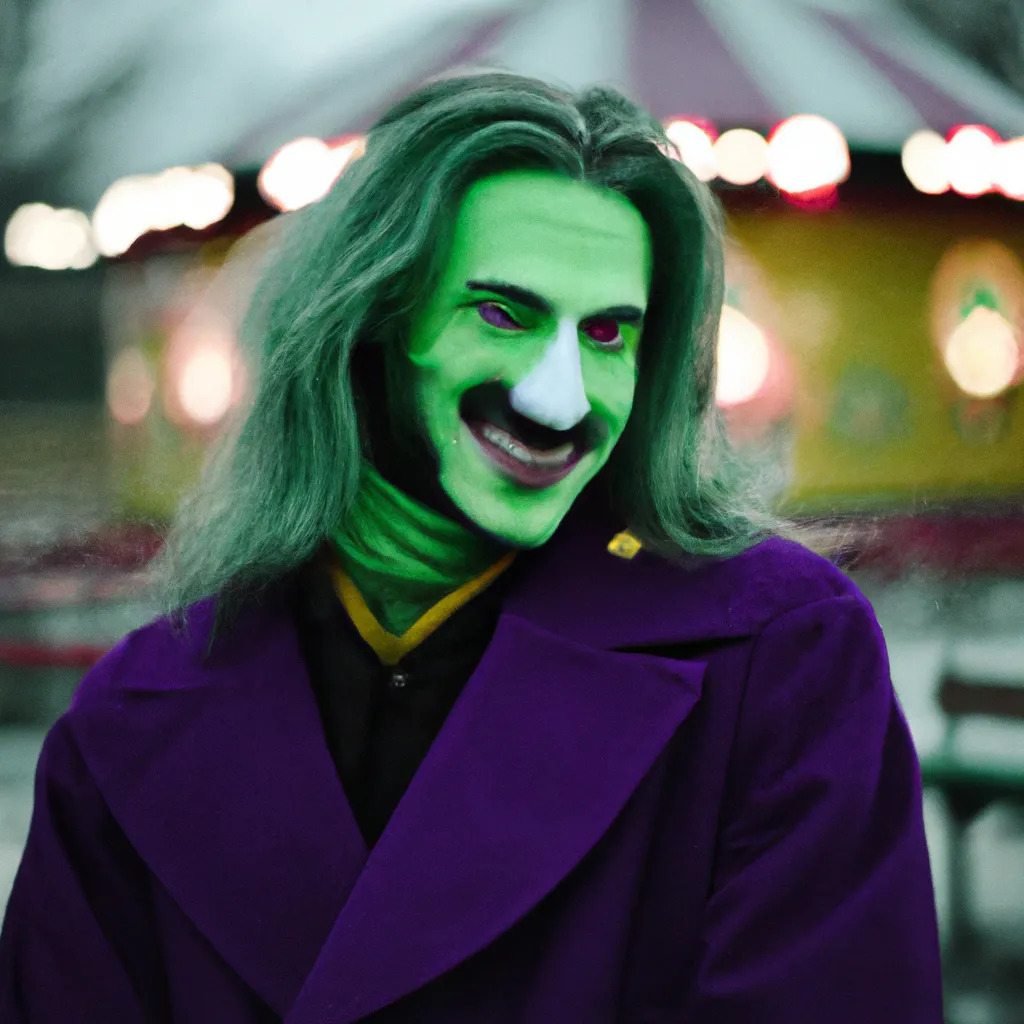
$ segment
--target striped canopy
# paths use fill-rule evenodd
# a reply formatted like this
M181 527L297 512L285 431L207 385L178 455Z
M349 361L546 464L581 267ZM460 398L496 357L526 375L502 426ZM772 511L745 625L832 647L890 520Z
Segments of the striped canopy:
M77 163L67 175L80 204L94 203L108 183L123 174L215 160L234 166L257 165L284 142L303 134L331 136L364 129L381 110L429 75L458 63L493 63L575 87L599 81L621 87L661 117L702 116L721 126L767 128L792 113L818 113L837 123L853 146L895 150L920 126L944 131L958 123L982 122L1006 137L1024 134L1024 98L934 37L901 11L896 0L430 0L376 0L372 4L317 0L284 6L268 0L205 0L186 6L163 0L140 4L135 0L40 0L28 72L19 89L20 155L22 159L73 133L78 140ZM82 105L119 67L128 86L103 104Z

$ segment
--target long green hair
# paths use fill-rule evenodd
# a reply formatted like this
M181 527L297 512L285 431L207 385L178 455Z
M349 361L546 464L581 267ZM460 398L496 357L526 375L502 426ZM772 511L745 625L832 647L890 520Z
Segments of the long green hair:
M323 201L295 215L261 280L241 335L251 355L256 379L247 409L213 454L197 490L183 503L164 550L162 569L166 605L175 611L208 594L228 595L258 586L305 561L345 516L353 500L366 444L351 361L357 346L379 345L397 366L411 317L429 295L443 265L459 203L468 185L486 175L516 168L542 169L615 190L630 200L644 217L653 241L653 277L640 354L635 403L625 432L600 477L615 511L645 545L665 555L735 553L778 526L739 477L714 404L716 340L723 297L723 231L720 207L711 192L679 161L670 157L671 145L658 122L612 89L592 89L575 96L526 77L490 72L434 80L394 106L369 132L365 155L350 167Z

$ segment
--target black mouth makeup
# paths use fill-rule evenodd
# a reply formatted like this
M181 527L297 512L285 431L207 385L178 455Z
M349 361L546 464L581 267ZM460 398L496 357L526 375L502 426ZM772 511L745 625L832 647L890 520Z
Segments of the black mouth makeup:
M595 417L589 416L569 430L558 430L538 423L516 412L511 406L509 390L499 382L491 381L472 388L464 394L460 403L460 416L470 426L489 423L507 432L528 447L541 452L554 450L567 443L572 443L577 456L581 457L597 446L601 439L601 424Z
M570 430L557 430L538 423L518 413L511 407L509 390L498 382L489 382L467 391L460 404L460 415L485 456L507 476L521 486L533 490L542 490L556 484L568 476L589 451L596 447L602 436L603 422L592 415Z

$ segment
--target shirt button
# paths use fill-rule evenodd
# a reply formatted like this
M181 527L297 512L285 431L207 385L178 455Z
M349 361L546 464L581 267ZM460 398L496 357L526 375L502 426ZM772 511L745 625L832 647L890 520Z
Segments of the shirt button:
M389 685L393 689L397 690L404 689L406 686L409 678L407 673L400 671L394 671L391 676Z

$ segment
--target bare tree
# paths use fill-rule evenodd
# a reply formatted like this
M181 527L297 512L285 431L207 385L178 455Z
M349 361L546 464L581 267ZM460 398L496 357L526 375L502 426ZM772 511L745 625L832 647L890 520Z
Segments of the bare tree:
M939 36L979 63L1012 87L1024 94L1024 2L1020 0L900 0L904 8Z
M25 130L16 114L18 101L24 102L23 77L34 58L32 43L33 20L47 4L47 0L0 0L0 233L8 216L20 202L39 200L58 204L78 201L75 171L88 138L89 127L102 112L136 87L146 55L142 51L107 68L103 76L65 99L54 111L53 119L65 127L53 133L53 139L30 157L17 154L21 147L14 145L16 132Z
M25 20L28 3L24 0L0 0L0 139L9 138L12 103L16 81L24 64L26 48Z

